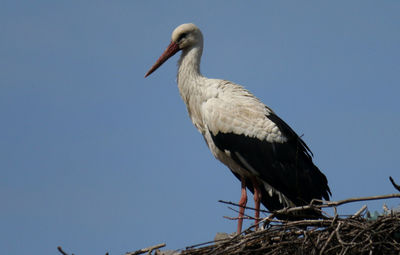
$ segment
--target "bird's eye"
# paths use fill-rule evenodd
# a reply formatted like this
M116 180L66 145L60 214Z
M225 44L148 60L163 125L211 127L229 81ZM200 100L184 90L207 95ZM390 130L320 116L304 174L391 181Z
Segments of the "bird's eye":
M188 35L186 34L188 33L184 33L180 34L180 36L178 38L178 42L179 42Z

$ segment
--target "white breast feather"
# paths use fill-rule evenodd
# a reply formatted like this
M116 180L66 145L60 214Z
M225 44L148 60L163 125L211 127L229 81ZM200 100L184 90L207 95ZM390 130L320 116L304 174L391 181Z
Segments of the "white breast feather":
M253 137L270 142L277 142L281 143L287 140L283 135L276 124L265 116L270 114L270 110L256 98L249 93L248 91L237 85L233 84L229 84L228 87L224 87L223 93L219 93L217 97L209 99L202 104L203 121L211 132L216 136L219 132L226 133L231 133ZM234 85L233 89L230 87Z

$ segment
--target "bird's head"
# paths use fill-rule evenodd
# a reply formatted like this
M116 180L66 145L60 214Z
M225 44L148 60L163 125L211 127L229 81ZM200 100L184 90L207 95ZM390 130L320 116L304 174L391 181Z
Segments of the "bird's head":
M201 32L199 28L195 25L191 23L186 23L188 24L183 24L179 26L174 30L172 34L170 43L164 52L146 74L145 77L149 76L153 72L159 67L167 60L174 55L179 51L189 49L197 46L202 47L203 41L203 37Z

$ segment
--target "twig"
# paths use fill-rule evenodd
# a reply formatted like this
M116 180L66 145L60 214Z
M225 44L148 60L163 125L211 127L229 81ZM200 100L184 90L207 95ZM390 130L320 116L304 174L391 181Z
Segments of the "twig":
M245 216L245 215L242 217L237 217L223 216L223 218L230 220L239 220L240 218L244 219L248 219L250 220L255 218L253 217Z
M255 218L249 215L245 214L243 214L243 219L251 219L255 220ZM224 216L224 218L230 219L237 220L240 218L238 217L232 217ZM229 207L228 208L237 213L239 213L239 211L234 209L235 208Z
M63 250L61 246L58 246L57 248L60 253L64 255L68 255L68 253L67 253ZM105 255L109 255L108 251ZM75 255L73 253L70 255Z
M363 201L376 200L394 198L400 198L400 194L390 194L386 195L382 195L366 197L351 198L337 201L324 201L326 202L320 205L316 205L314 206L324 208L328 207L337 206L353 202L358 202Z
M320 255L324 254L324 251L331 240L335 233L335 230L333 230L329 236L327 240L324 244L324 245L320 251L319 255L320 253Z
M293 212L311 209L323 208L334 207L345 204L353 202L367 201L372 200L376 200L394 198L400 198L400 194L391 194L387 195L383 195L366 197L351 198L337 201L326 201L313 199L309 205L295 207L283 208L283 209L272 212L272 213L276 215L279 214L285 214ZM315 202L318 202L322 204L315 204Z
M396 184L391 176L389 176L389 179L394 187L394 188L400 192L400 185Z
M367 208L367 206L366 205L362 206L352 217L351 215L351 218L355 218L360 216Z
M218 202L226 204L233 205L238 207L242 207L242 206L236 203L234 203L230 201L218 200ZM243 208L255 211L256 209L252 207L248 207L246 206ZM270 213L272 212L265 210L261 210L260 208L260 212L266 213Z
M202 246L213 243L216 241L212 240L214 241L209 241L193 245L189 246L186 247L187 251L189 249L192 249L196 247ZM217 241L218 242L222 242L226 240L228 240L231 238L226 238L228 239L225 239Z
M132 252L128 252L124 255L137 255L142 254L148 252L149 255L150 255L153 250L164 247L167 245L164 243L160 243L162 244L159 244L145 248Z
M60 253L64 255L68 255L68 253L67 253L63 250L61 246L58 246L57 248ZM74 255L73 253L72 255Z
M337 227L334 232L335 232L337 238L340 244L342 244L344 246L355 245L355 243L351 242L353 243L347 243L342 240L339 233L340 228L342 224L342 222L339 222Z

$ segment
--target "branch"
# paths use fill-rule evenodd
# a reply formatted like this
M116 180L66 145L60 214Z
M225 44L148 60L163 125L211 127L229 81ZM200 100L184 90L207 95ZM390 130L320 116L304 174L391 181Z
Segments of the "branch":
M63 250L61 246L58 246L57 248L59 252L63 255L68 255L68 253L67 253ZM72 255L74 255L73 253Z
M62 255L69 255L69 254L64 251L61 246L58 246L57 249ZM108 251L105 255L109 255ZM73 253L71 255L75 255Z
M326 201L315 199L312 200L309 205L294 207L290 207L281 209L273 212L266 218L260 222L268 222L277 215L282 214L287 214L293 212L306 210L311 209L317 210L321 210L321 208L335 207L341 205L353 202L367 201L372 200L388 199L393 198L400 198L400 194L391 194L387 195L383 195L366 197L351 198L337 201ZM221 200L217 201L219 202L237 206L241 206L235 203ZM255 208L245 207L246 209L255 210ZM267 213L270 211L263 210L259 211ZM359 215L362 211L364 210L360 210ZM355 216L358 216L358 211ZM322 204L315 204L320 203Z
M142 254L148 252L148 254L151 254L152 251L159 248L165 247L167 245L164 243L160 243L162 244L159 244L145 248L132 252L128 252L124 255L137 255Z
M389 176L389 179L394 187L394 188L400 192L400 185L396 184L391 176Z
M351 218L355 218L360 216L367 208L366 204L365 206L364 204L355 214L351 216Z
M319 205L315 205L315 207L325 208L326 207L338 206L344 204L354 202L364 201L375 200L385 199L396 198L400 198L400 194L389 194L387 195L383 195L366 197L352 198L336 201L325 201L324 204Z
M273 215L285 214L293 212L305 210L310 209L319 209L323 208L334 207L345 204L353 202L376 200L394 198L400 198L400 194L391 194L387 195L383 195L366 197L352 198L336 201L325 201L321 200L313 199L309 205L302 206L296 207L291 207L285 208L272 212ZM318 202L322 204L315 204L315 202Z
M240 205L239 204L228 201L220 200L218 200L218 202L226 204L233 205L239 207L244 207ZM255 211L256 209L252 207L248 207L246 206L243 208ZM265 210L261 210L261 209L258 211L265 213L270 213L272 212Z

